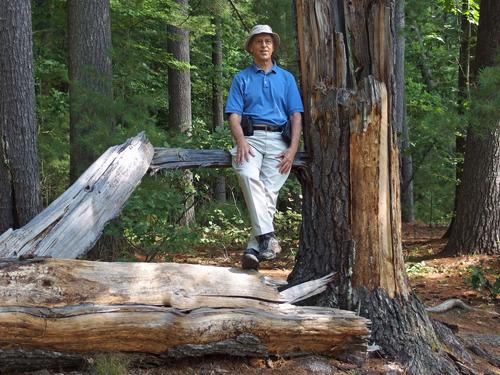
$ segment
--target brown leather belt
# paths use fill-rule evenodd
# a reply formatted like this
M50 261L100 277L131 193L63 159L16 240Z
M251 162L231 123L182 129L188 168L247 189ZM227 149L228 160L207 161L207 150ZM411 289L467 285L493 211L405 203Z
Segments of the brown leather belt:
M254 130L260 130L272 132L282 132L282 127L274 125L258 124L253 125L253 127Z

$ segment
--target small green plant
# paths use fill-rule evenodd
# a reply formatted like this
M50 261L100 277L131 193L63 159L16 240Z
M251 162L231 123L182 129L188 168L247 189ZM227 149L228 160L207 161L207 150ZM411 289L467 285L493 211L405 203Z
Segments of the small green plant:
M421 261L423 262L414 262L416 263L410 262L406 263L406 272L409 274L423 274L430 273L436 271L434 267L428 266L426 265L425 261Z
M479 267L470 267L468 270L470 276L466 278L466 282L470 285L475 289L481 291L485 291L489 293L495 299L500 293L500 275L492 270L485 269L481 266ZM492 274L495 279L495 282L490 282L487 277L487 274Z
M204 244L215 245L224 249L231 247L243 247L248 240L251 229L243 216L241 211L236 206L225 204L215 204L211 207L207 207L203 213L202 220L202 229L203 235L200 243Z
M94 361L93 366L94 373L98 375L124 375L128 374L129 361L126 357L122 355L110 354L103 354L97 356Z

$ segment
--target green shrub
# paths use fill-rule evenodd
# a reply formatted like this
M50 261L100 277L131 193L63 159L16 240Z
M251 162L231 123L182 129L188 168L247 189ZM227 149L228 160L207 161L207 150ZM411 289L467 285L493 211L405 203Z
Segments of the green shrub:
M481 267L470 267L468 270L470 276L466 278L466 282L470 285L475 289L481 291L485 291L489 293L493 297L491 298L496 298L500 293L500 275L498 271L488 269L484 269L481 263ZM487 275L488 274L492 275L495 280L493 283L488 280Z

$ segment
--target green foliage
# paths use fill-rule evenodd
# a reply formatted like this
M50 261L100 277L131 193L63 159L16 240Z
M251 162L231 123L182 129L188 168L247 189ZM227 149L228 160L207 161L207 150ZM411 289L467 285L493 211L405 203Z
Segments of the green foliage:
M410 262L406 263L406 270L407 274L425 274L433 272L435 272L435 268L434 268L430 266L426 265L425 261L420 261L422 262Z
M479 1L471 0L467 0L468 6L463 9L464 0L438 0L438 4L441 6L444 11L455 15L464 14L467 18L470 23L478 24L479 16L479 11L480 5Z
M245 26L229 3L223 0L190 2L190 12L186 14L175 0L111 0L113 81L113 99L109 100L91 93L82 93L80 105L94 108L94 117L86 119L88 124L94 124L95 130L85 141L88 148L100 153L111 144L118 144L144 130L154 146L211 149L230 149L231 137L227 127L215 130L212 118L212 82L218 75L211 62L216 17L221 18L223 59L221 86L225 96L235 73L250 63L252 58L242 49L249 27L257 23L269 23L281 37L281 45L277 55L280 64L297 74L295 33L291 2L287 0L240 0L234 3ZM469 0L469 8L462 10L462 0L408 0L406 4L406 44L405 71L407 110L412 144L408 151L413 157L416 218L431 223L446 223L451 216L455 186L455 167L462 161L455 153L456 135L465 135L469 122L481 133L498 124L500 101L499 96L500 76L498 67L484 69L478 77L478 85L472 91L467 115L459 115L457 105L457 80L460 22L462 11L474 25L478 18L478 1ZM167 252L184 251L200 244L204 246L243 247L247 240L249 226L242 196L234 175L230 170L200 170L195 171L194 186L184 186L181 172L172 172L160 177L146 178L128 201L122 214L107 231L123 237L151 259L162 257ZM65 190L69 182L69 112L66 25L66 0L33 1L33 30L39 149L40 153L44 203L48 204ZM167 71L169 67L189 69L191 74L193 126L191 137L177 133L168 123ZM280 192L276 221L276 230L285 247L295 248L298 235L302 200L300 183L292 176ZM166 31L169 24L189 29L191 64L179 63L168 54L166 48L169 36ZM197 214L197 226L190 228L179 226L187 194L194 195ZM230 203L214 203L213 188L216 178L222 174L226 177ZM428 68L437 86L430 91L422 75L423 63ZM106 133L104 125L111 118L113 122L113 133ZM424 271L426 265L410 265L410 272Z
M198 216L199 224L202 228L203 236L200 242L205 245L215 246L224 250L230 247L235 247L243 249L246 244L251 228L244 208L236 205L228 204L213 203L206 206Z
M500 117L500 64L493 67L488 67L481 70L477 80L478 84L474 88L471 93L471 105L467 117L476 134L480 136L489 136L494 129L498 129L499 125ZM499 55L498 61L500 61Z
M456 63L459 54L461 1L445 0L434 2L429 0L419 1L409 0L406 4L407 15L406 22L405 78L408 121L410 132L411 147L408 151L413 159L415 215L417 219L432 224L448 222L452 215L456 182L456 165L462 162L462 156L456 154L455 145L457 135L465 135L468 122L464 116L459 114L457 104L457 83L458 67ZM431 90L428 86L423 73L426 68L431 73L436 86ZM471 13L474 6L471 1Z
M97 375L124 375L128 374L129 361L126 357L122 355L117 355L109 354L105 355L103 354L97 356L94 360L91 371L91 373L95 373Z
M171 253L187 251L191 245L200 241L199 233L179 224L185 209L184 202L180 197L184 196L185 188L181 172L169 177L146 178L128 200L120 216L107 228L107 234L125 238L135 248L145 255L147 262L165 253ZM121 260L127 260L128 254L124 254Z
M490 294L492 298L496 298L500 293L500 272L497 270L492 270L483 268L482 264L478 267L470 267L468 270L470 276L466 278L466 282L474 288L480 291L484 291ZM487 277L488 273L495 280L494 282L490 282Z

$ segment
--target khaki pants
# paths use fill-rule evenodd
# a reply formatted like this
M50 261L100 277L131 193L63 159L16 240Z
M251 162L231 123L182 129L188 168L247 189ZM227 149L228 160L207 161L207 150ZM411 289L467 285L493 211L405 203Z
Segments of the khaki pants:
M233 157L233 167L238 176L239 183L243 192L252 225L252 233L247 248L251 248L258 249L258 244L255 236L256 236L274 231L273 220L276 209L277 198L279 191L286 181L288 177L289 173L281 174L277 167L280 161L279 154L285 150L287 146L279 132L272 132L256 130L253 136L245 137L254 152L254 157L250 156L250 160L238 165L234 162L234 158L236 154L236 146L230 151Z

